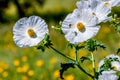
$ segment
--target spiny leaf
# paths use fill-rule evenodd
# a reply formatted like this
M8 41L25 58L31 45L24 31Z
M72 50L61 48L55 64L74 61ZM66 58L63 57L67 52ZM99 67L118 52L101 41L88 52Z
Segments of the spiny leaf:
M83 45L78 45L69 43L68 46L72 47L70 48L75 48L77 51L86 47Z
M106 58L104 59L104 63L100 68L100 73L103 71L110 70L112 68L111 61L110 59Z
M52 45L50 38L48 34L46 34L44 39L38 44L37 49L42 49L40 50L45 51L46 46L48 48L50 48L48 47Z
M64 70L65 71L70 68L75 68L74 64L75 66L75 63L71 62L68 63L61 63L60 76L61 79L65 79L63 77Z
M84 56L80 58L80 60L82 63L86 60L90 60L91 62L91 57L89 56Z
M99 46L100 48L105 49L106 47L101 43L97 41L90 39L88 40L87 41L87 49L92 52L98 49Z

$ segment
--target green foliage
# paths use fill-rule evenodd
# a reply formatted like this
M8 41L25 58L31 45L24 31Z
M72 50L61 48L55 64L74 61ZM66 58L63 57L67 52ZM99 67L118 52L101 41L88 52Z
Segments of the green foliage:
M37 49L42 49L40 50L45 51L46 46L48 48L50 48L48 47L52 45L50 38L51 37L47 34L46 34L44 39L38 44Z
M99 46L101 48L104 49L106 48L103 44L98 41L97 41L90 39L86 41L87 45L86 44L87 49L91 52L93 52L98 49Z
M111 26L115 27L115 30L120 33L120 7L113 7L112 10L111 14L109 15L113 17L110 19Z
M110 70L114 69L114 66L113 68L111 63L114 61L118 61L119 62L118 58L112 58L110 57L109 59L107 58L104 59L104 63L100 68L100 72L99 70L100 74L102 71Z
M68 46L71 48L75 48L76 51L77 49L77 51L81 49L84 49L85 47L85 45L78 45L69 43Z
M61 34L63 34L61 27L62 25L62 21L60 21L58 26L52 26L53 29L60 31Z
M75 66L75 63L73 62L70 62L66 63L61 63L60 76L61 79L64 79L63 76L64 71L68 70L70 68L75 68L74 64Z
M104 59L104 63L100 68L100 72L99 70L100 74L102 71L110 70L112 66L111 65L111 60L107 58Z
M88 60L92 61L91 58L91 56L84 56L80 58L80 60L82 63L86 60Z
M118 48L116 54L119 54L120 50L120 48Z

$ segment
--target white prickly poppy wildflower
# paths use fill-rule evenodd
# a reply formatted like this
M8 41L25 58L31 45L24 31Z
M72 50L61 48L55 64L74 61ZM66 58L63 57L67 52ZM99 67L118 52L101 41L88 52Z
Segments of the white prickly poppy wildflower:
M17 46L22 47L27 47L36 46L39 42L43 40L45 35L48 34L48 27L44 20L41 18L37 16L31 16L28 18L26 17L22 18L16 22L13 28L13 34L14 36L13 37L15 42Z
M80 44L78 43L83 42L95 36L97 33L100 27L100 26L97 25L98 21L98 19L94 16L92 14L91 9L80 9L82 10L75 9L73 12L73 13L67 15L67 16L64 20L62 24L62 30L65 35L65 37L70 43L75 44Z

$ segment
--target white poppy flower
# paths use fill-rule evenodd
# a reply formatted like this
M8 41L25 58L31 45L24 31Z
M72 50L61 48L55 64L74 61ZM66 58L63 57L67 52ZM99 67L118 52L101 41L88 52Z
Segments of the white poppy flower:
M92 10L93 15L97 17L98 19L98 21L99 23L109 21L107 20L111 17L108 17L108 15L111 11L110 5L109 7L106 3L102 2L104 1L96 0L89 0L83 1L83 0L76 3L78 4L76 4L79 10L82 8L91 8Z
M79 43L87 40L95 36L97 33L100 27L101 26L97 26L98 21L96 17L92 15L92 13L90 9L80 9L82 10L75 9L73 13L69 14L68 15L65 19L62 24L62 30L65 35L66 38L70 43L75 44L79 44Z
M14 36L13 37L16 44L20 47L27 47L36 46L39 42L43 40L45 35L48 34L48 27L44 20L37 16L32 16L28 18L26 17L22 18L16 22L13 28L13 34Z
M113 59L113 61L111 61L111 67L114 69L112 70L120 71L120 57L116 55L112 54L105 57L108 59ZM99 64L98 71L100 71L100 67L104 64L104 60L101 60Z
M109 71L103 71L102 74L101 73L98 77L98 80L118 80L119 78L119 76L117 76L116 71L111 70Z

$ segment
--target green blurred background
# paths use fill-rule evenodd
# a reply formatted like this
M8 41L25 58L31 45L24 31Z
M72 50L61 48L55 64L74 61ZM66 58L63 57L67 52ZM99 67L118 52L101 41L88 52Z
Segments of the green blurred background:
M57 26L60 20L63 21L66 15L72 12L76 7L76 2L79 0L0 0L0 80L60 80L59 75L60 63L62 62L63 63L67 61L66 59L61 56L56 54L53 50L47 48L45 52L42 52L33 47L29 48L20 48L16 46L13 40L13 35L12 30L14 25L17 20L23 17L35 15L42 17L47 23L49 25L50 35L55 48L56 48L65 54L68 55L74 59L75 55L74 54L74 50L67 47L67 42L62 34L58 31L52 29L51 26ZM119 48L120 47L120 43L119 39L120 35L115 31L114 27L110 27L108 21L107 23L103 23L101 24L101 28L97 35L95 39L101 42L107 46L106 50L99 49L95 52L96 66L98 66L98 62L104 57L109 54L115 53L118 47ZM64 75L65 80L91 80L89 77L80 70L78 68L72 69L71 68L65 72ZM86 61L82 66L92 74L92 67L91 63ZM85 56L90 54L88 52L84 50L80 50L79 53L79 57Z

